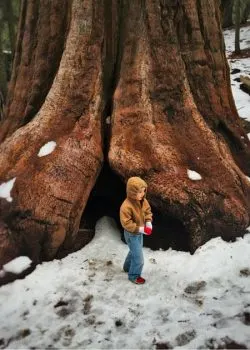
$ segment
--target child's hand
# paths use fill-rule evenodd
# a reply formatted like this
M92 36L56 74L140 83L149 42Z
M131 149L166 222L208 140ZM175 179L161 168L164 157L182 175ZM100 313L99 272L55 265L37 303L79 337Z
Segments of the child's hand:
M145 233L144 230L144 226L140 227L139 228L139 233L145 234L143 233Z

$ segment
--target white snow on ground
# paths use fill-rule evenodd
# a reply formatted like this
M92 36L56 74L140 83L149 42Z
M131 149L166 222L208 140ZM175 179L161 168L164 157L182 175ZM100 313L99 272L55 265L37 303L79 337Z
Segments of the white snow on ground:
M239 71L241 72L231 75L231 85L232 91L237 108L239 116L244 119L246 119L250 122L250 111L249 107L250 103L250 95L240 89L239 87L241 83L236 81L235 80L235 79L240 78L241 75L250 75L250 61L249 57L244 59L231 59L231 70L236 68L241 70Z
M38 156L41 157L45 156L53 152L56 146L56 142L55 141L51 141L47 143L41 147L39 151Z
M202 179L201 175L195 171L188 169L187 172L187 174L190 179L195 181L200 180Z
M28 268L29 268L32 262L27 256L20 256L16 258L7 263L8 264L3 265L3 270L6 272L10 272L15 274L19 274L26 270Z
M12 202L11 191L14 185L16 178L14 178L6 182L1 184L0 187L0 198L5 198L8 202Z
M136 285L127 280L127 274L122 271L122 264L127 252L127 247L120 239L120 235L112 219L104 217L97 224L95 237L87 246L61 260L43 263L30 275L23 280L18 280L0 288L1 314L0 345L10 349L30 348L125 349L153 349L160 343L167 343L176 348L206 348L212 344L216 347L231 339L240 344L250 345L250 233L232 243L227 243L218 238L213 239L200 248L192 255L186 252L169 251L153 251L144 247L145 265L143 275L147 280L145 285Z
M234 29L226 29L228 30L224 30L224 38L226 49L227 52L230 53L234 52L235 46L235 33ZM242 50L250 47L250 24L249 26L245 26L241 27L240 32L240 47Z
M250 76L250 58L243 58L241 59L228 59L229 64L231 73L234 69L238 69L241 71L235 74L231 74L231 83L232 91L238 112L240 117L249 121L250 121L250 95L244 92L239 88L240 82L235 81L235 79L240 78L241 75L246 75ZM224 31L224 36L226 48L227 58L234 50L234 30L230 29ZM250 48L250 25L241 28L240 33L240 48L245 49Z

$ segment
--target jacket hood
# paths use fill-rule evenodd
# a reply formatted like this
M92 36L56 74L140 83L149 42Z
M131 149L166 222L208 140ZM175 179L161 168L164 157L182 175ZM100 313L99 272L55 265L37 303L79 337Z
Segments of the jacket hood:
M146 182L139 177L132 177L128 179L126 189L128 199L129 198L135 200L136 198L137 193L144 187L146 189L145 192L144 199L147 191L147 186Z

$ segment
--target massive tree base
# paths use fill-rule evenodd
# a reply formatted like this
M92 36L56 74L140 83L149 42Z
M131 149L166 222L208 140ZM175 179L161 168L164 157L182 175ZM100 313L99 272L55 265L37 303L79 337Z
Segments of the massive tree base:
M219 236L229 240L243 234L249 223L250 193L250 182L246 175L250 173L250 146L235 107L230 88L230 81L220 24L220 15L217 0L198 1L184 0L181 6L176 2L150 0L140 1L118 1L75 0L63 3L71 8L68 16L63 17L67 23L56 20L56 28L63 28L63 40L56 46L59 52L63 48L59 66L51 87L46 87L37 105L39 110L33 119L32 113L13 117L15 101L20 99L19 83L23 79L22 70L27 61L15 60L13 79L9 94L9 103L2 135L3 142L0 147L0 184L15 178L14 186L8 198L0 198L0 266L15 256L22 254L30 256L34 263L63 256L87 243L93 235L96 220L103 215L113 216L118 221L119 207L125 196L125 182L131 176L141 176L148 184L148 197L154 211L154 235L145 242L155 249L172 247L192 252L212 237ZM40 148L49 141L54 141L56 146L53 152L45 156L39 157ZM44 85L42 74L35 76L31 70L28 82ZM28 62L32 51L24 45L24 39L20 35L18 44L26 54ZM49 17L57 8L43 8ZM46 21L39 21L41 32L46 26ZM29 16L31 12L24 9L21 16ZM22 110L31 104L24 100ZM47 39L52 41L57 39L53 36Z

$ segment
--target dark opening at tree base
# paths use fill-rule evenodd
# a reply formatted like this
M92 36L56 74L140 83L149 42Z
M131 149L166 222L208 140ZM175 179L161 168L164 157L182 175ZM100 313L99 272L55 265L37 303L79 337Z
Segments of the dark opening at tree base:
M94 235L95 224L101 217L106 216L110 217L114 219L121 234L121 238L124 242L123 229L120 223L119 214L119 210L122 203L126 196L126 186L118 175L114 173L106 162L105 162L97 181L92 191L82 217L80 227L80 232L92 231ZM185 229L184 225L177 219L160 213L152 207L153 215L154 219L153 224L154 229L152 236L144 236L144 246L148 247L154 250L162 249L166 250L170 247L176 250L188 251L188 233Z
M105 162L95 185L91 193L89 198L81 220L80 228L87 228L94 229L97 220L104 216L108 216L114 218L120 230L121 228L119 217L119 210L122 203L126 196L126 190L125 185L121 179L110 169L109 164Z
M175 250L189 251L189 246L188 233L185 228L181 221L171 216L164 215L160 213L153 208L152 209L154 217L153 226L153 232L151 236L145 236L144 241L144 245L151 248L152 250L156 250L161 249L166 250L170 248L170 247Z

